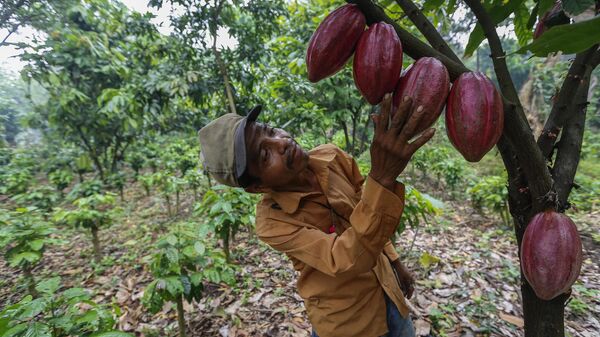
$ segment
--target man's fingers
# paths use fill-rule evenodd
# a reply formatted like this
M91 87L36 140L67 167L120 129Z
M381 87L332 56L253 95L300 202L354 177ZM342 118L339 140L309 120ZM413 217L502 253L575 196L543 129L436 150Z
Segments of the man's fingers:
M425 112L423 106L418 106L412 113L403 127L400 131L399 135L399 139L403 142L407 142L413 138L417 126L422 116Z
M409 150L411 154L411 155L415 152L428 141L432 138L435 133L436 130L434 128L430 128L425 131L416 139L411 143L409 145Z
M406 121L410 112L412 104L412 99L408 96L404 96L400 104L393 114L391 127L401 129Z
M389 93L384 96L383 100L380 105L381 113L380 111L379 121L380 127L383 132L387 131L389 127L390 109L391 111L392 101L392 95Z

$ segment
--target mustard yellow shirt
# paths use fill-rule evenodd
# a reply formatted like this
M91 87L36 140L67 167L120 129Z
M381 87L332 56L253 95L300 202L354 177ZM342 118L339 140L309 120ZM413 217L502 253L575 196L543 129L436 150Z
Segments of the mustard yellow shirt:
M394 191L390 191L369 177L364 181L353 158L331 143L317 147L309 152L309 168L315 173L324 193L276 192L265 194L257 206L256 229L260 239L275 249L286 254L299 274L297 286L300 295L304 300L309 319L319 337L375 337L387 334L385 292L398 308L403 317L407 317L409 311L389 261L399 258L389 239L398 225L404 206L404 184L397 183Z

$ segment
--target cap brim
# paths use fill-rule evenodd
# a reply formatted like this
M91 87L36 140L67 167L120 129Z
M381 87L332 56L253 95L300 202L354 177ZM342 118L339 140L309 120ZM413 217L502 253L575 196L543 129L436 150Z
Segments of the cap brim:
M247 122L254 122L258 117L262 109L262 105L257 105L250 110L240 123L235 133L235 138L234 149L235 153L236 173L236 179L241 177L246 169L247 164L246 159L245 129Z

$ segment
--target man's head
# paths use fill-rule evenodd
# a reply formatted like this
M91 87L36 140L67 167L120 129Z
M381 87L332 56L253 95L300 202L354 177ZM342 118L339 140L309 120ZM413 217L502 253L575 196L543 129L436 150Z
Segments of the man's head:
M244 187L246 191L253 193L263 193L288 187L302 170L306 169L308 162L308 154L292 138L285 130L272 128L266 124L255 122L261 110L259 105L250 111L246 117L231 113L218 118L207 125L199 131L199 135L201 146L201 155L204 167L217 181L223 184L235 187Z

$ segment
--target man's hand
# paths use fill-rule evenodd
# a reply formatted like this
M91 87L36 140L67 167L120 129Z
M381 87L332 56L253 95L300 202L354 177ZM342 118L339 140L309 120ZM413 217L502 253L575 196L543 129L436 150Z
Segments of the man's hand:
M414 292L414 288L415 280L413 274L400 262L400 258L391 263L398 277L401 289L407 299L411 298Z
M371 170L369 175L379 183L388 189L393 190L396 179L400 173L404 170L415 151L428 141L435 134L435 129L431 128L426 130L415 140L411 143L408 142L416 135L415 131L419 121L423 116L425 112L423 106L413 107L411 97L405 96L398 108L394 113L392 110L392 95L387 93L381 104L381 112L372 116L375 126L375 134L370 148L371 158Z

